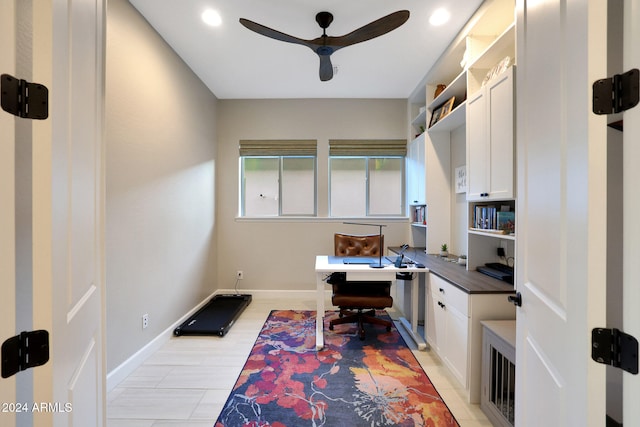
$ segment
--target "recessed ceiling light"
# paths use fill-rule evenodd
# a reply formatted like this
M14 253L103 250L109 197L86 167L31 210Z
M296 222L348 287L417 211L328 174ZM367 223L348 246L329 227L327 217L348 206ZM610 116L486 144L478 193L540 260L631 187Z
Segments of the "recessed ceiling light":
M443 8L438 8L440 9L435 10L429 19L429 23L434 26L440 26L444 24L449 20L451 15L449 11Z
M207 24L211 26L217 26L221 25L222 21L220 14L216 10L210 9L208 9L203 12L201 16L203 21Z

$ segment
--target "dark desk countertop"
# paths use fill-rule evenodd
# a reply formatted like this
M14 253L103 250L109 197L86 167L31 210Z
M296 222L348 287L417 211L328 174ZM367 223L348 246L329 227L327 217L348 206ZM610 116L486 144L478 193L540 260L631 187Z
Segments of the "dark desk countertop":
M433 273L466 292L470 294L497 293L502 293L507 294L515 292L514 286L503 281L498 280L476 271L468 271L466 267L453 262L446 261L437 255L426 254L424 248L413 248L411 247L404 251L405 257L417 262L421 263ZM399 254L401 247L388 247L388 250Z

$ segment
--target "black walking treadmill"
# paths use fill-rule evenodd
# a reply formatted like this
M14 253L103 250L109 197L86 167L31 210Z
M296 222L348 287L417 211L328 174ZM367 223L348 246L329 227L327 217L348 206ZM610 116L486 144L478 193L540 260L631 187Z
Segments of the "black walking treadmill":
M174 330L174 336L189 335L211 335L224 336L251 301L251 295L245 294L224 294L214 296L211 300L193 315Z

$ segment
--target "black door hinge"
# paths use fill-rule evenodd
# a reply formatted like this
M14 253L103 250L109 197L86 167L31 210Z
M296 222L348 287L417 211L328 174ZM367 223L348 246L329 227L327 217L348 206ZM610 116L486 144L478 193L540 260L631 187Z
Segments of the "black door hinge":
M42 120L48 118L48 89L43 85L36 83L30 83L25 80L19 79L7 74L2 74L0 77L1 105L2 109L19 117Z
M593 83L593 113L600 115L606 115L614 113L618 113L632 108L638 104L640 96L640 88L639 81L640 71L637 69L633 69L623 74L617 74L610 78L601 79Z
M1 356L2 360L1 367L1 374L2 378L7 378L12 376L21 371L34 367L43 365L49 361L49 333L45 330L37 330L29 332L23 332L18 335L8 339L2 344L1 351Z
M638 342L636 338L617 329L595 328L592 331L592 359L597 362L620 368L633 374L638 374Z

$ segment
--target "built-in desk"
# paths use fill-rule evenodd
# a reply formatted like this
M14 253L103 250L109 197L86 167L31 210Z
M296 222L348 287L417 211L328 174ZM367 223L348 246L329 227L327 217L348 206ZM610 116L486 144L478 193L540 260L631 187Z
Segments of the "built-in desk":
M439 255L429 255L425 253L424 248L408 248L404 253L405 257L417 262L424 264L427 269L431 272L454 285L466 293L470 294L483 293L497 293L510 294L514 293L514 289L513 285L496 279L476 271L468 271L465 266L456 263L443 260ZM395 253L400 253L401 247L389 247L388 250Z
M465 266L443 260L438 256L425 254L423 249L408 248L404 253L407 258L425 265L428 272L425 279L425 295L423 303L425 307L425 327L426 341L431 350L436 352L454 376L466 390L468 400L472 403L480 403L480 397L482 354L482 326L480 322L486 320L506 320L515 319L515 306L506 299L515 292L513 285L498 280L475 271L468 271ZM396 247L389 247L390 252L399 253L402 248Z

